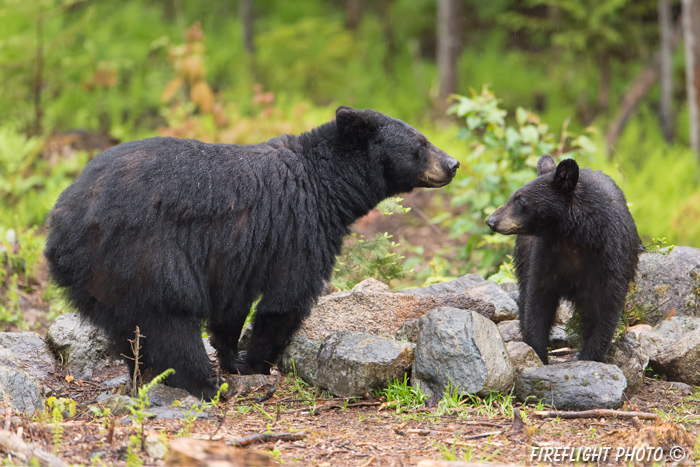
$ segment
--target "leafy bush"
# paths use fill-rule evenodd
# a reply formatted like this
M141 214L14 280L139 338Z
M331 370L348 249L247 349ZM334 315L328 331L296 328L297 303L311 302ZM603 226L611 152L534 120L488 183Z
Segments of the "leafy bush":
M458 216L447 213L437 217L436 221L448 226L453 237L468 233L469 238L459 257L483 274L493 269L513 247L513 238L491 233L484 221L490 214L507 201L512 193L536 176L537 161L542 154L551 153L558 158L589 156L597 149L588 135L578 135L567 131L568 122L563 123L561 138L556 138L547 125L541 122L537 115L519 106L515 113L515 126L506 122L507 112L501 108L500 101L485 86L479 94L472 90L471 96L454 96L455 103L448 109L448 113L456 115L465 121L457 136L467 143L469 152L462 170L467 174L457 178L446 188L452 195L452 207L466 207L466 212Z

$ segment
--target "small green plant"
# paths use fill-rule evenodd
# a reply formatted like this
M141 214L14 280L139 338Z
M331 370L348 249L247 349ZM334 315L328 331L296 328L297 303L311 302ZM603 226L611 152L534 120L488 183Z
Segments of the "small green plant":
M198 415L209 409L218 405L222 393L226 393L228 389L228 383L223 383L219 388L215 397L211 401L193 405L185 414L182 420L182 428L178 431L177 436L190 436L194 421L198 418Z
M389 408L394 408L397 414L401 413L408 410L414 410L425 405L428 398L429 397L418 388L408 385L407 374L404 374L403 382L397 379L390 382L386 388L382 391L382 395L386 398L386 406Z
M675 245L668 243L666 237L662 237L660 238L652 238L649 244L644 245L645 249L648 253L658 253L662 255L669 255L674 249Z
M498 272L492 275L487 278L488 280L493 281L499 284L506 283L516 283L517 281L515 276L513 259L511 255L507 255L505 261L500 264Z
M509 419L513 419L513 402L516 397L512 394L504 394L494 391L490 391L488 395L484 397L480 397L472 394L467 395L468 404L477 409L477 415L491 418L500 417ZM462 415L468 415L466 412Z
M143 464L139 454L143 449L145 420L152 414L144 410L149 405L148 392L158 384L163 382L169 376L175 373L175 369L169 369L153 378L149 383L138 388L138 397L132 397L132 404L127 405L127 409L131 412L132 419L136 422L138 430L137 433L130 436L129 441L127 459L127 465L130 467L138 467Z
M345 244L338 258L334 275L331 284L341 290L350 289L363 280L369 278L374 278L388 284L390 280L404 278L406 271L402 264L404 258L394 251L399 245L392 241L392 236L387 233L379 233L369 240L353 233Z
M450 381L447 386L445 393L438 403L435 413L439 416L445 415L461 407L464 402L464 399L458 387L456 386Z
M62 425L65 415L69 417L74 417L76 412L76 401L68 398L58 398L51 396L45 401L44 408L38 415L38 420L42 422L49 423L55 450L59 449L64 431Z

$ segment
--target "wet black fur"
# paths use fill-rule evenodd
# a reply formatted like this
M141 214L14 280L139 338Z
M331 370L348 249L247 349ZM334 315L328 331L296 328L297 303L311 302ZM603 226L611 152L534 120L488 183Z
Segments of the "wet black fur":
M514 257L515 271L519 285L520 326L524 341L533 347L543 362L547 363L547 343L554 316L560 299L569 299L576 304L583 317L583 346L580 352L580 360L603 361L610 347L616 327L620 320L629 283L634 279L639 253L643 248L623 193L611 178L602 173L579 168L574 160L563 160L556 169L551 156L543 156L538 167L539 176L514 193L508 202L489 219L488 223L497 231L507 216L517 224L516 231L507 232L517 234Z
M349 225L385 198L421 186L438 186L437 181L424 181L429 158L438 158L444 170L446 184L453 177L457 162L429 143L425 137L403 122L369 110L363 111L340 107L335 120L298 136L285 135L254 146L220 145L170 138L154 138L121 144L98 155L60 197L50 216L50 231L45 252L54 281L65 289L67 297L86 318L109 333L115 354L132 355L128 342L138 324L143 335L143 365L159 372L171 367L177 371L167 382L207 398L216 393L215 374L201 340L201 324L205 319L222 368L230 372L266 373L308 313L330 275ZM252 339L246 356L237 354L237 341L252 303L260 296Z

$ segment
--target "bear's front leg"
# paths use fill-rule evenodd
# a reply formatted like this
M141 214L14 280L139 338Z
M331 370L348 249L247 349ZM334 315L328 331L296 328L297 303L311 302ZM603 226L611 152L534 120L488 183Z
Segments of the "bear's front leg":
M544 364L548 364L547 345L548 347L549 336L556 310L560 299L559 294L552 290L533 286L531 282L526 291L526 296L520 298L524 308L521 310L520 325L523 341L532 347Z
M582 310L584 314L583 343L578 359L603 362L611 346L617 326L620 320L624 303L624 295L613 293L609 290L603 290L588 297L582 304Z

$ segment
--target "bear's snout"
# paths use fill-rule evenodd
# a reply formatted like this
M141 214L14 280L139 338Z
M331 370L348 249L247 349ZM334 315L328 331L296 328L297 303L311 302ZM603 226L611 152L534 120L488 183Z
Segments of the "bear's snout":
M493 215L491 215L486 219L486 223L489 228L493 231L495 232L495 229L497 222Z

